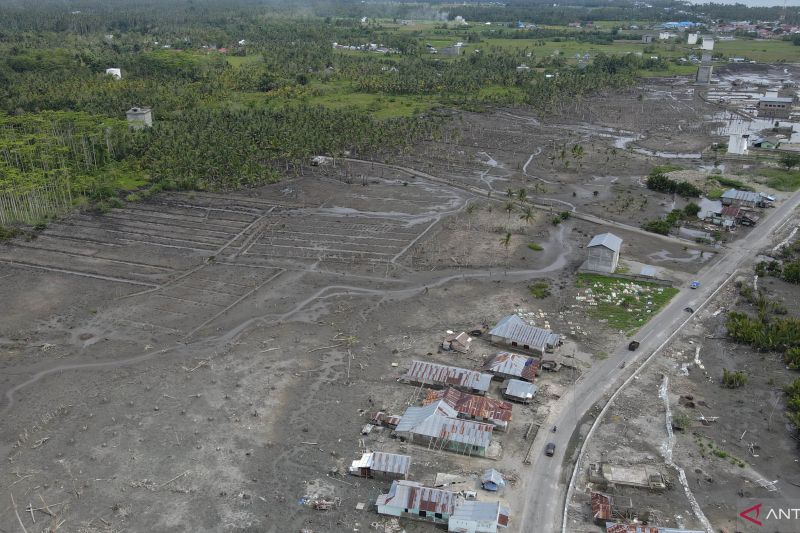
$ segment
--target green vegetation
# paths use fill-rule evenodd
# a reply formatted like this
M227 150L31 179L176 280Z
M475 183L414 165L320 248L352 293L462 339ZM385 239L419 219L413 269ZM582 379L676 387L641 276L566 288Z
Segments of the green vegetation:
M12 227L8 227L0 225L0 242L4 242L9 240L19 235L20 231L16 228Z
M563 211L553 217L552 220L552 224L556 226L570 218L571 214L569 211Z
M579 274L576 283L580 289L581 297L590 303L588 307L590 316L599 320L605 320L611 328L629 333L644 325L650 317L655 314L670 301L673 296L679 292L676 288L663 286L654 283L634 281L593 274Z
M538 281L528 286L532 296L537 299L543 299L551 295L550 289L550 285L548 281Z
M733 389L743 387L747 382L747 374L742 371L730 371L726 369L723 369L722 383L724 387Z
M741 190L750 191L754 191L755 189L739 180L734 179L717 175L718 176L709 176L707 181L716 181L720 186L731 188L735 188Z
M780 159L781 164L788 170L790 170L799 165L800 165L800 154L789 152L782 155Z
M789 170L773 168L759 169L758 174L766 178L766 185L777 190L789 192L795 191L800 188L800 170Z
M676 226L681 220L694 217L700 212L700 207L691 201L684 209L674 209L663 219L652 220L644 222L641 227L647 231L664 235L668 235L672 228Z
M737 342L749 345L760 351L783 351L800 345L800 319L792 317L784 318L771 318L762 313L761 319L755 319L743 313L737 312L730 312L726 324L729 336Z
M699 197L702 191L694 185L688 182L674 180L661 173L651 173L646 179L646 184L649 189L661 192L679 195L687 198L694 197Z
M787 414L795 428L800 429L800 378L796 378L792 383L784 388L784 391L787 397L787 406L788 412Z
M526 246L530 249L534 251L542 251L543 249L544 248L540 245L536 243L530 243Z

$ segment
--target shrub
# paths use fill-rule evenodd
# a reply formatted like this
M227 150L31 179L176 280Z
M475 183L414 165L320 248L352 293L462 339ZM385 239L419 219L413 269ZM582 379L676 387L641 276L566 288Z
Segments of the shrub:
M16 228L12 227L8 227L0 225L0 242L4 242L9 240L19 235L20 231Z
M549 288L549 282L545 281L538 281L529 286L529 289L533 297L537 299L543 299L551 295Z
M697 216L701 210L700 206L694 202L690 202L684 209L683 211L686 216L689 217Z
M540 245L536 243L530 243L527 245L529 249L536 251L542 251L543 249L544 248Z
M724 387L733 389L743 387L747 382L747 376L745 372L741 371L728 371L727 369L723 369L723 374L722 383Z

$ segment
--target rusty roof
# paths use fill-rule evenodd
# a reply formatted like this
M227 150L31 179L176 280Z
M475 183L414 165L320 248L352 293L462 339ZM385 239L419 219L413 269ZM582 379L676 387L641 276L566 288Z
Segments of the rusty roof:
M494 426L490 424L456 418L457 414L455 410L443 402L439 401L422 407L409 407L401 419L396 429L400 433L405 432L482 448L488 448L490 443Z
M388 506L403 509L407 509L411 512L425 511L450 515L454 512L457 497L457 493L441 489L426 487L420 483L406 480L395 480L392 484L388 494L380 495L376 502L378 506Z
M450 387L441 391L430 391L423 401L424 406L441 400L454 409L460 414L473 418L479 418L506 423L511 420L513 407L511 403L494 399L462 392L456 389Z
M610 496L599 492L591 492L591 507L594 519L607 520L612 519L612 505Z
M369 452L362 454L361 459L352 462L351 469L356 468L368 468L372 471L399 474L404 475L408 473L411 461L411 456L381 452Z
M518 377L528 381L533 382L539 370L539 361L520 355L507 352L500 352L492 358L484 365L483 369L491 373L500 374Z
M414 360L410 368L403 378L406 380L431 384L437 384L458 386L481 391L488 391L492 376L488 374L466 369L422 361Z

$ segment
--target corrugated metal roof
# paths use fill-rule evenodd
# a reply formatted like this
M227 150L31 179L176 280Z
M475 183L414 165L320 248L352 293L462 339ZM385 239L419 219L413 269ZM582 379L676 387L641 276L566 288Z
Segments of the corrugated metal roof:
M537 374L539 366L538 361L525 356L506 352L501 352L495 356L484 365L483 369L492 373L501 374L520 377L528 381L534 381Z
M379 496L376 503L380 506L386 506L417 511L424 511L452 515L457 498L457 493L445 490L426 487L417 482L402 480L397 480L392 483L389 493Z
M737 206L724 206L721 210L721 216L725 217L736 218L740 215L741 208Z
M764 96L760 98L760 102L771 103L782 103L789 104L793 103L793 98L789 97Z
M460 499L457 503L451 519L474 521L497 521L500 514L500 502L485 502L474 500L466 500Z
M484 472L482 479L482 483L491 482L499 486L505 486L505 481L501 473L494 469L489 469Z
M538 388L537 386L531 383L514 379L510 379L507 383L507 387L505 393L506 395L524 399L530 399L534 397Z
M607 495L597 492L591 492L591 507L594 519L597 520L607 520L612 518L612 507L611 498Z
M751 202L758 203L762 201L761 195L755 192L747 191L743 191L735 189L729 189L723 193L722 198L744 202Z
M489 374L484 374L476 371L433 363L414 360L409 370L403 378L407 380L431 384L438 384L459 386L481 391L488 391L492 376Z
M442 401L422 407L409 407L406 411L396 429L397 432L405 432L484 448L488 448L491 441L493 426L489 424L456 418L457 414L455 410Z
M621 248L622 239L611 233L602 233L594 236L586 247L603 246L612 250L612 251L619 252Z
M454 409L461 414L473 418L481 418L506 423L511 420L513 407L511 403L463 392L453 388L448 388L441 391L430 391L422 402L426 405L442 401Z
M351 465L351 472L353 469L368 468L372 471L406 475L410 469L411 457L406 455L394 454L382 452L369 452L362 454L361 459L353 461Z
M543 350L548 346L557 346L560 341L560 336L549 330L535 327L529 325L517 315L509 315L500 320L494 328L490 330L489 335L499 337L505 339L509 342L516 342L521 346L527 346L538 349Z

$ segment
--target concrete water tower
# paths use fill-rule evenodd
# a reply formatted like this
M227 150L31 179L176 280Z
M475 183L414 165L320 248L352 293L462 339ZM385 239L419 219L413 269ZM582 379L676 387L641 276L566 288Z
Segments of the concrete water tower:
M133 107L126 112L127 120L131 129L136 129L136 130L152 126L153 122L152 117L152 109L145 107Z

